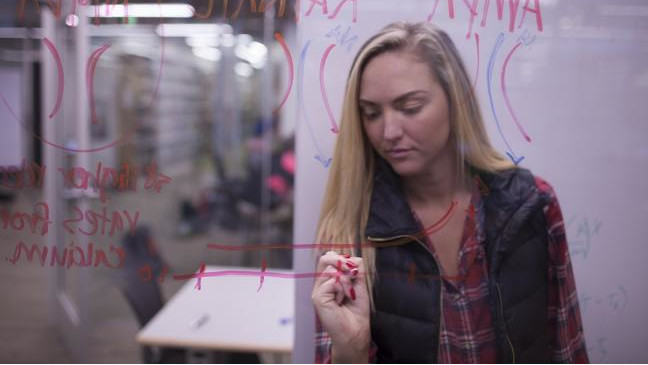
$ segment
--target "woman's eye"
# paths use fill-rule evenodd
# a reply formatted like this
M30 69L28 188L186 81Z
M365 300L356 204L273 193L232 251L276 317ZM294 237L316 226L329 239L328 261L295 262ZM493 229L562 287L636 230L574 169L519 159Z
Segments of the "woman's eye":
M380 114L377 112L373 112L363 111L362 114L363 118L367 120L373 120L377 118Z
M403 113L407 115L413 115L417 113L422 109L422 105L417 105L419 106L411 107L407 107L402 109Z

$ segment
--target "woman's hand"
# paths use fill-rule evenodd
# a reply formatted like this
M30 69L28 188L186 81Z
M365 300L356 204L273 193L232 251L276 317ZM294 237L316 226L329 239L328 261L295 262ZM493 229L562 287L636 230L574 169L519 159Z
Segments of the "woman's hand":
M362 258L342 255L329 251L320 258L317 267L318 276L315 281L312 293L312 300L320 320L324 329L331 337L333 344L333 353L334 361L349 362L367 362L370 342L370 309L369 298L366 287L366 272Z

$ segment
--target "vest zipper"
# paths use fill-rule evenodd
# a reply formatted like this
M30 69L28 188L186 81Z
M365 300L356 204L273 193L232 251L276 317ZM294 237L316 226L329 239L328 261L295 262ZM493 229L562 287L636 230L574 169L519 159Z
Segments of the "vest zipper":
M504 316L502 299L500 285L496 281L496 286L498 294L499 301L499 305L501 320L504 321ZM506 323L504 323L504 333L507 341L511 349L512 357L512 363L515 363L515 353L513 345L509 337L508 332L506 328Z
M437 334L438 332L437 341L437 361L440 353L441 323L443 319L443 303L442 290L443 283L440 274L440 266L435 257L433 252L422 242L416 237L409 235L400 235L396 236L387 238L374 238L367 235L367 241L381 242L385 242L404 238L408 238L415 241L423 247L430 255L437 266L439 286L439 310L440 318L438 319Z

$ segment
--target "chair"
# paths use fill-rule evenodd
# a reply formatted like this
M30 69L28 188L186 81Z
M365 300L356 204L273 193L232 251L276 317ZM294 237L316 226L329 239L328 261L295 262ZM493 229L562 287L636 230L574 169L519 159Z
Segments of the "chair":
M152 236L148 227L139 225L132 234L126 234L122 241L126 256L119 287L134 312L140 327L145 326L163 306L164 302L160 288L156 280L164 264L162 259L157 252ZM145 363L186 363L186 350L177 348L170 348L164 347L158 348L142 346L142 358ZM141 277L140 269L148 266L151 270L151 280L146 280Z

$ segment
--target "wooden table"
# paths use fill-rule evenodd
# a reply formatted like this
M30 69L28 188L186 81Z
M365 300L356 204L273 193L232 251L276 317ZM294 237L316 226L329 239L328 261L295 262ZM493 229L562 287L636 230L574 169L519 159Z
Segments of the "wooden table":
M258 291L260 278L253 276L218 276L201 278L201 290L195 289L197 279L190 279L137 335L136 339L141 345L185 347L196 349L224 350L254 352L291 353L293 348L295 279L288 278L265 277L262 288ZM233 267L206 266L205 273L237 270L260 273L261 269ZM266 269L274 273L280 272L290 274L291 271Z

